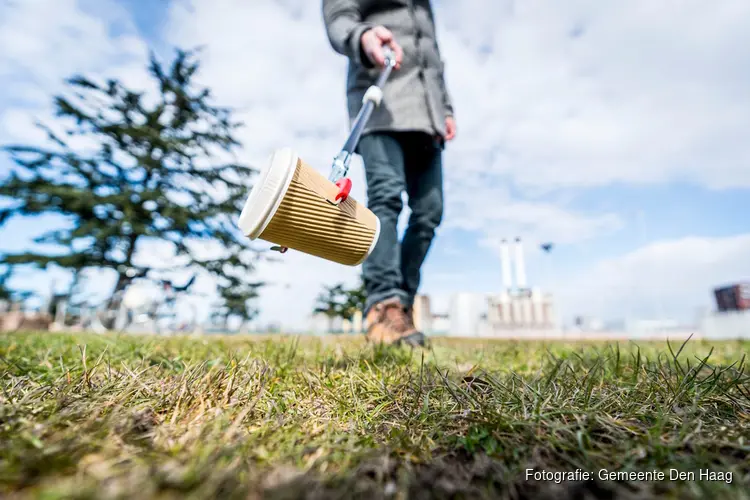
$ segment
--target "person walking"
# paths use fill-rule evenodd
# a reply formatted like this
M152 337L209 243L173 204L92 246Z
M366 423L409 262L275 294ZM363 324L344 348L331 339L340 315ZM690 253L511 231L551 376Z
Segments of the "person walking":
M442 152L447 142L456 136L454 112L444 76L444 66L437 43L433 10L429 0L322 0L324 22L329 42L334 50L348 58L347 93L348 112L351 122L356 117L366 91L375 81L385 62L384 46L391 47L397 63L383 90L383 102L376 108L364 130L356 151L363 159L367 184L368 206L380 219L381 229L379 240L370 256L363 264L363 276L366 293L365 314L368 339L376 343L424 345L426 336L415 328L412 316L413 302L420 284L421 268L443 215L443 193ZM402 192L406 192L411 213L403 240L398 242L397 221L403 207Z

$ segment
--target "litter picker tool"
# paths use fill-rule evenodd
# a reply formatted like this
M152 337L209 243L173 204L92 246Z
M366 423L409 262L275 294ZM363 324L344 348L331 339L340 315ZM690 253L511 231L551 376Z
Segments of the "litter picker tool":
M345 265L356 266L367 258L377 243L380 231L380 221L370 210L349 196L353 182L347 176L351 159L365 127L375 108L381 105L383 97L382 89L396 64L395 55L389 47L384 47L385 64L375 84L370 86L363 97L363 105L352 124L350 133L341 150L334 158L330 175L327 179L299 158L291 148L285 148L274 151L249 195L239 219L239 227L247 237L274 243L272 249L283 253L292 249Z

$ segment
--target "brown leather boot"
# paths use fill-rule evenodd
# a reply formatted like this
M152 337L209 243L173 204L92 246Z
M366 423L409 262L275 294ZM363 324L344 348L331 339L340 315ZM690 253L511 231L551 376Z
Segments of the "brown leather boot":
M429 346L429 342L428 338L421 329L417 329L417 322L414 316L414 310L413 306L405 307L405 313L408 317L415 329L420 333L423 343L419 345L425 346Z
M392 298L374 305L367 314L367 339L372 342L393 345L404 343L414 346L425 346L425 336L415 329L411 316L407 314L405 308L397 298Z
M414 316L414 311L413 306L410 306L405 308L405 312L406 314L415 326L416 328L416 322Z

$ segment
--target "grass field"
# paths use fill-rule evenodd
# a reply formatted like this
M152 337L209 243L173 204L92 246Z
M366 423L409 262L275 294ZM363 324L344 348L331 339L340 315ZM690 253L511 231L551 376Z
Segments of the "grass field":
M750 377L742 373L749 342L704 343L582 344L437 339L430 350L376 349L357 339L342 337L234 337L174 338L23 333L0 335L0 495L10 498L545 498L750 497ZM593 473L593 481L546 481L525 478L528 467L540 471L579 471ZM665 480L646 481L599 478L602 470L612 472L665 471ZM669 470L695 471L695 480L669 480ZM714 481L699 481L701 469L725 476Z

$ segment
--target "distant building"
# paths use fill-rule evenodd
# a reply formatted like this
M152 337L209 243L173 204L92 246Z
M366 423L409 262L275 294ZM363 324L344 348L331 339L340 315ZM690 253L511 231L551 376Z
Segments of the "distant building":
M733 311L750 310L750 283L739 283L724 287L715 289L714 294L717 306L718 312Z
M552 296L543 294L539 289L534 288L530 290L504 291L497 295L488 298L488 311L487 318L490 328L502 330L513 329L548 329L556 327L557 321L555 315L554 305Z
M503 285L500 293L487 298L487 309L486 325L482 328L490 334L504 335L511 331L522 330L532 330L536 331L551 330L557 327L557 321L553 298L550 294L545 294L538 288L528 286L527 281L523 244L520 238L516 238L512 248L508 240L502 240L500 247L500 259Z
M322 334L329 333L330 326L331 322L329 318L325 314L321 313L314 313L310 318L309 329L311 333L318 334Z
M701 319L700 326L700 330L704 338L717 340L740 339L750 339L750 310L741 310L713 312L708 313Z
M332 333L341 333L343 332L344 320L340 317L335 317L332 322L331 334Z
M417 295L414 300L413 311L413 319L415 327L420 331L428 334L432 329L432 316L431 305L429 296L423 295Z
M443 335L450 334L450 329L451 325L450 316L447 314L432 314L431 321L431 329L430 334L435 335Z
M608 325L598 318L585 316L576 316L573 321L573 328L578 330L593 331L601 331L606 330Z
M355 334L364 332L363 315L362 311L357 310L354 315L351 322L351 333L355 333Z
M683 326L679 322L673 319L627 319L624 324L626 332L641 333L646 333L675 330L679 329Z
M485 308L484 297L477 294L464 292L456 294L451 298L450 315L450 335L457 336L477 336L479 333L479 328Z
M264 329L264 333L273 333L273 334L282 332L282 326L280 323L276 322L271 322L266 325ZM236 333L233 328L229 331L232 333Z

